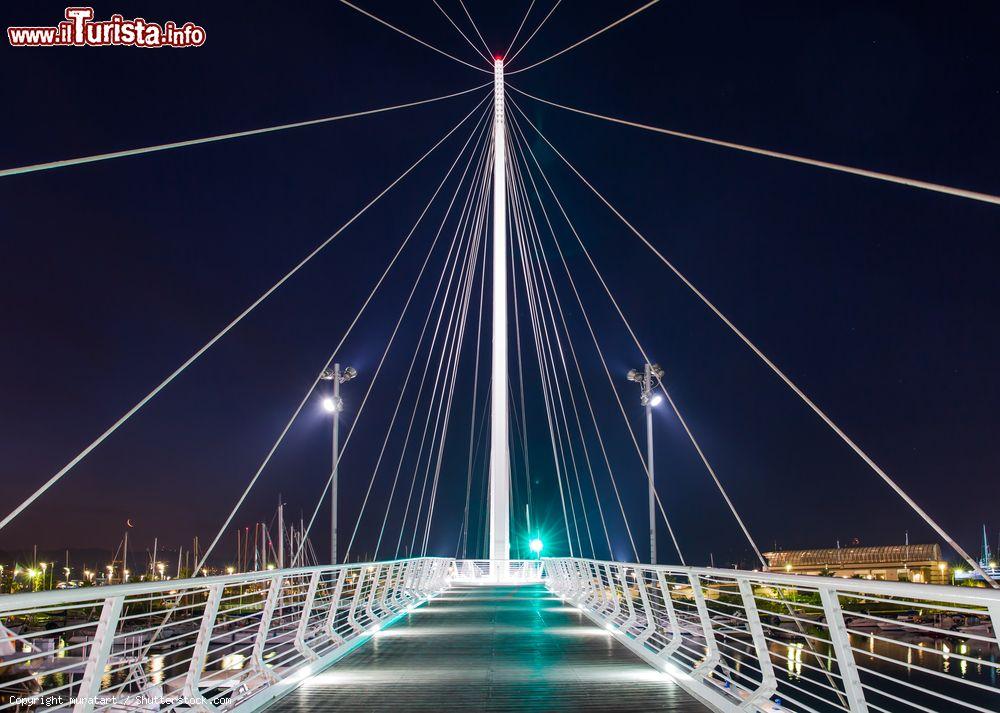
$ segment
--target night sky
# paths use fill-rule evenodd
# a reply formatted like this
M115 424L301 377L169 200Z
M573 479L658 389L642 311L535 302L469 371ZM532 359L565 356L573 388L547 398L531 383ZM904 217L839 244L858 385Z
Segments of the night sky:
M999 518L1000 361L998 207L660 136L577 116L514 96L519 105L580 171L974 555L984 522L995 541ZM424 107L203 146L0 179L0 334L0 497L5 515L408 166L487 94L486 90ZM654 125L995 194L1000 193L1000 80L996 34L1000 12L994 3L662 3L542 67L509 77L510 84L553 100ZM0 167L4 168L322 117L448 94L492 79L443 57L337 3L122 3L96 5L96 14L196 22L209 34L205 46L186 50L114 48L1 49L0 68L5 92ZM472 125L455 136L0 535L0 551L116 546L130 517L135 545L184 546L215 531L453 160ZM532 146L591 252L762 549L877 544L939 540L536 139ZM745 542L674 417L661 407L654 416L659 490L689 564L752 562ZM313 398L230 529L271 518L281 492L291 518L310 513L329 471L329 419ZM342 547L349 536L430 301L431 285L423 284L341 465ZM444 210L440 198L338 357L361 374L345 390L345 435ZM645 480L577 308L567 312L640 552L645 541ZM465 497L474 343L471 330L465 344L430 545L433 554L454 555ZM637 390L623 375L643 362L561 219L553 220L637 432L643 428ZM552 530L546 555L566 551L536 366L526 384L535 516ZM565 0L510 69L547 57L641 4ZM489 69L430 2L367 2L361 5L450 53ZM528 3L466 2L491 49L504 53ZM352 557L372 554L402 437L398 424L366 514ZM3 7L3 26L56 24L66 4L37 2ZM617 558L633 558L603 468L595 470ZM482 452L473 484L472 543L481 540ZM314 540L325 558L328 510L322 509ZM478 44L456 1L441 3ZM526 24L532 29L551 5L540 1ZM564 305L573 300L564 276L556 275ZM219 553L232 554L236 536L228 532ZM661 560L677 561L664 535ZM593 493L587 508L598 540Z

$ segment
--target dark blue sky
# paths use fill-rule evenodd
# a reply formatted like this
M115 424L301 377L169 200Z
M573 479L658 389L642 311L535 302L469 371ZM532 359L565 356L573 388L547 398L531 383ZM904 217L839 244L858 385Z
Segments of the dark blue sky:
M963 544L978 553L978 528L996 528L1000 388L997 207L643 133L523 101L517 102L583 173ZM420 155L481 98L478 94L431 106L253 138L0 180L0 230L5 248L0 285L0 484L6 513ZM998 194L1000 94L995 31L1000 15L993 4L893 3L721 3L689 7L663 2L593 41L509 82L552 100L665 127ZM122 3L96 7L96 14L197 22L209 33L204 47L180 51L113 48L1 49L5 102L0 165L8 167L325 116L450 93L490 79L419 46L338 3ZM461 146L454 139L0 535L0 548L116 546L128 516L143 547L155 535L171 546L212 535ZM831 546L855 537L868 544L937 538L683 287L538 141L538 157L609 282L762 547ZM655 422L661 494L690 562L746 560L749 551L675 420L661 410ZM328 471L327 419L311 405L235 522L270 519L280 490L292 514L311 509ZM343 523L352 526L431 293L404 324L397 350L342 466ZM345 392L350 420L441 215L436 210L341 355L362 374ZM453 555L464 499L472 357L466 352L435 519L431 549ZM634 529L643 530L645 485L577 310L568 316L612 447L611 454ZM516 63L522 66L568 45L637 5L564 2ZM620 375L642 362L578 251L569 255L611 367ZM477 57L431 3L378 2L363 5L454 55L475 63ZM538 517L561 526L540 399L535 386L528 391ZM490 46L504 51L528 3L473 2L468 4ZM65 5L42 1L2 10L3 25L55 24ZM385 503L380 480L358 549L370 552ZM599 476L617 556L629 557L621 521ZM633 385L621 381L638 429L642 418ZM572 235L557 221L560 243L569 249Z

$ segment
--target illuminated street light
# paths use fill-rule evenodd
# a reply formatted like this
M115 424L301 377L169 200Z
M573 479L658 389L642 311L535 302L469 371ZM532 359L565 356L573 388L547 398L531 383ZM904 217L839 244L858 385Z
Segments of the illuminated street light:
M538 557L543 549L543 544L542 540L538 538L535 538L530 541L529 546L530 550Z
M324 397L322 404L326 411L333 414L332 437L332 456L331 501L331 564L337 564L337 514L339 466L340 451L339 444L339 416L343 408L343 402L340 396L340 385L357 377L357 371L352 367L347 367L342 371L339 364L334 364L333 369L325 369L320 379L333 382L333 391L332 395Z
M659 365L646 363L642 371L632 369L627 374L627 379L639 385L641 390L640 395L640 403L645 408L647 439L648 503L649 517L650 563L656 564L655 486L652 429L652 408L659 405L663 400L662 394L653 392L655 387L660 386L664 371Z

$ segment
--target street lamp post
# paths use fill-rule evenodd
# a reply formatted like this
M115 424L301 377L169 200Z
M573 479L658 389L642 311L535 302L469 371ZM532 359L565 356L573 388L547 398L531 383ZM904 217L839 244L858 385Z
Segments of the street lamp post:
M635 369L628 371L627 378L640 385L641 393L640 401L645 410L647 454L648 488L648 506L650 549L650 563L655 565L657 561L656 552L655 485L652 426L652 408L662 403L662 396L653 392L654 380L657 386L664 373L658 365L646 363L641 373Z
M332 438L332 465L331 500L331 564L337 564L337 517L339 454L339 415L343 408L343 404L340 394L340 385L356 377L357 373L353 367L347 367L342 371L339 364L334 364L333 369L326 369L321 376L322 380L333 381L333 395L323 398L323 406L325 410L333 415Z

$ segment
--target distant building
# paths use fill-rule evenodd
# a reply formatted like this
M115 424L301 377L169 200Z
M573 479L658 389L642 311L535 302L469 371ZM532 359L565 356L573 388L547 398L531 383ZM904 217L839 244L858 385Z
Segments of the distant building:
M904 581L939 584L948 584L948 564L942 557L940 545L935 544L914 544L865 547L855 547L767 552L763 553L768 563L765 571L815 575L823 574L847 578L858 577L875 580Z

